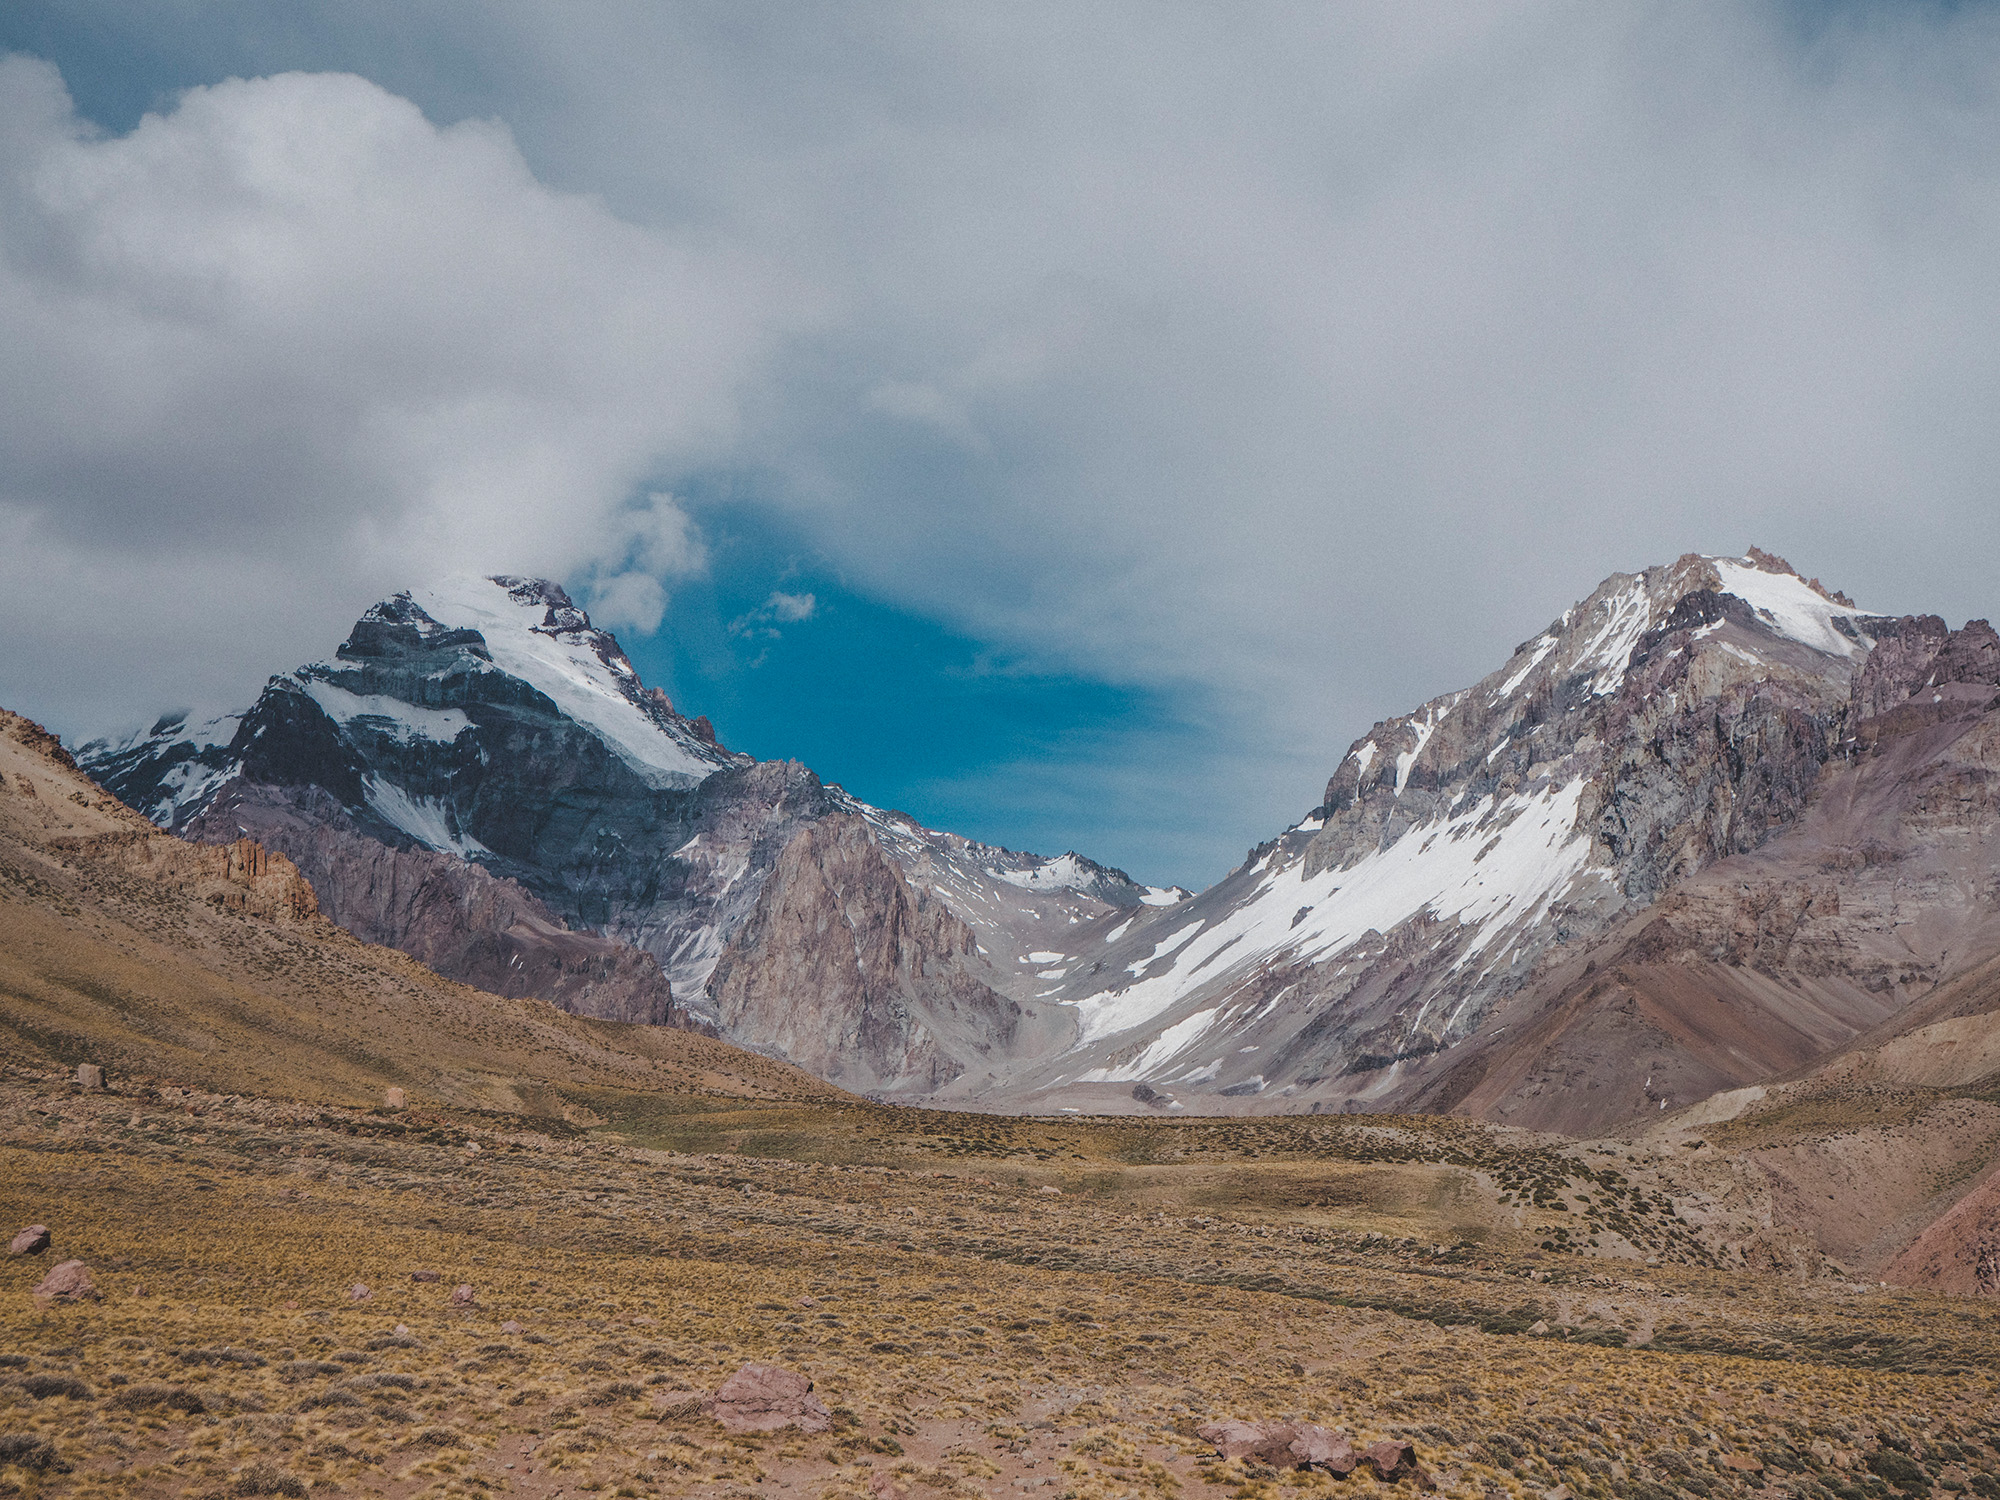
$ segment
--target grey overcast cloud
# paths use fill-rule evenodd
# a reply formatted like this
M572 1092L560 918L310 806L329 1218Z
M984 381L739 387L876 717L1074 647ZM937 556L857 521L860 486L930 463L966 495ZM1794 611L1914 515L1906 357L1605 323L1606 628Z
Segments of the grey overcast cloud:
M1475 680L1610 571L1760 544L1877 610L1989 615L2000 519L2000 14L1979 4L933 5L26 2L0 17L0 576L10 604L0 699L74 737L128 727L164 708L241 706L268 674L329 651L369 600L445 569L560 577L647 660L744 545L779 536L791 562L745 584L736 699L756 698L755 654L874 609L946 634L994 671L1101 695L1086 729L936 753L885 729L817 768L945 826L1036 848L1059 840L1153 880L1203 884L1312 805L1347 744L1374 720ZM905 652L856 633L842 665L855 695L922 697ZM783 753L784 705L765 696L759 754Z

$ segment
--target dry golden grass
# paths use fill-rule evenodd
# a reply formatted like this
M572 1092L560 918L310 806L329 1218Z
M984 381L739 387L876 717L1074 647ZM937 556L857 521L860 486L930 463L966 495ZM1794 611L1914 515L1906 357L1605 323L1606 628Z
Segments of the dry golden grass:
M1543 1252L1499 1231L1451 1245L1370 1227L1429 1212L1409 1162L1291 1161L1265 1121L1199 1122L1163 1146L1182 1162L1129 1165L1135 1126L971 1120L990 1146L939 1169L941 1120L911 1111L772 1107L761 1131L739 1106L710 1115L683 1098L673 1119L711 1144L807 1140L821 1151L681 1153L466 1114L393 1115L149 1090L104 1097L17 1072L0 1105L0 1223L48 1222L57 1236L51 1255L0 1268L0 1446L5 1492L39 1496L808 1494L812 1496L1292 1497L1375 1486L1210 1462L1192 1429L1212 1416L1307 1417L1372 1437L1409 1436L1450 1494L1643 1496L1769 1492L1846 1499L1960 1489L2000 1495L1993 1309L1836 1283L1793 1285L1694 1267L1612 1265ZM832 1433L728 1436L693 1408L695 1396L750 1359L805 1371L836 1415ZM39 1309L26 1294L48 1261L75 1254L92 1265L102 1302ZM1232 1148L1258 1180L1225 1204ZM475 1308L448 1305L459 1283L475 1288Z

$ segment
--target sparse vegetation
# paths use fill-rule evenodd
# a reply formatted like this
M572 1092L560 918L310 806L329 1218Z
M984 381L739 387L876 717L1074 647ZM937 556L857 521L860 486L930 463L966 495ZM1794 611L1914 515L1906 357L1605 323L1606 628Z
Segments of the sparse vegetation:
M432 1110L400 1116L127 1086L124 1097L74 1095L59 1079L16 1073L0 1097L0 1214L55 1227L58 1253L88 1260L104 1300L42 1309L26 1297L39 1263L7 1262L0 1310L0 1488L24 1496L731 1494L778 1489L826 1497L1304 1497L1372 1485L1211 1460L1193 1428L1213 1416L1296 1417L1414 1443L1448 1494L1601 1497L1776 1493L1802 1500L2000 1492L2000 1348L1986 1310L1940 1297L1717 1270L1665 1213L1652 1232L1685 1263L1610 1262L1538 1250L1531 1228L1468 1221L1482 1187L1632 1213L1637 1173L1439 1120L1042 1121L937 1115L864 1104L593 1097L596 1131L526 1129L521 1120ZM700 1394L751 1359L803 1370L834 1414L830 1432L727 1435L701 1413Z

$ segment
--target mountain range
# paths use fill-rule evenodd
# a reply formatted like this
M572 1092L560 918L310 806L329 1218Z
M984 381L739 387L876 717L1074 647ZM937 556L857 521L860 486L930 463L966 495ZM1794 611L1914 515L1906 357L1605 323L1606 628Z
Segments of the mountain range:
M175 719L77 751L84 770L163 828L216 845L250 837L296 862L334 922L475 986L597 1017L710 1031L853 1089L988 1109L1106 1112L1437 1111L1584 1135L1664 1117L1726 1091L1804 1078L2000 957L1992 785L2000 736L2000 640L1985 623L1879 615L1756 550L1742 558L1696 556L1608 579L1479 683L1374 726L1335 765L1316 807L1200 895L1145 887L1074 852L1052 859L986 846L865 804L793 761L753 761L644 685L617 644L551 582L512 578L455 580L374 605L328 659L275 678L245 712L202 726Z

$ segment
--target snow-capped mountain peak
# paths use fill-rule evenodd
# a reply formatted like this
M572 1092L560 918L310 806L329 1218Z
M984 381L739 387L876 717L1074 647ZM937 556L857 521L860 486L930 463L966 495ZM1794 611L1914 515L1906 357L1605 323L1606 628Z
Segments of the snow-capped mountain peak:
M1392 1091L1425 1058L1463 1038L1562 941L1649 900L1671 880L1794 815L1825 746L1784 738L1799 719L1843 704L1879 621L1768 554L1736 558L1688 555L1669 565L1610 577L1481 682L1372 727L1341 758L1317 810L1253 854L1223 882L1173 910L1116 928L1094 975L1069 970L1053 995L1078 1007L1078 1048L1040 1075L1050 1088L1123 1081L1256 1092L1276 1078L1366 1098ZM1720 764L1739 784L1725 794L1661 761ZM1773 777L1744 761L1744 745L1804 763Z

